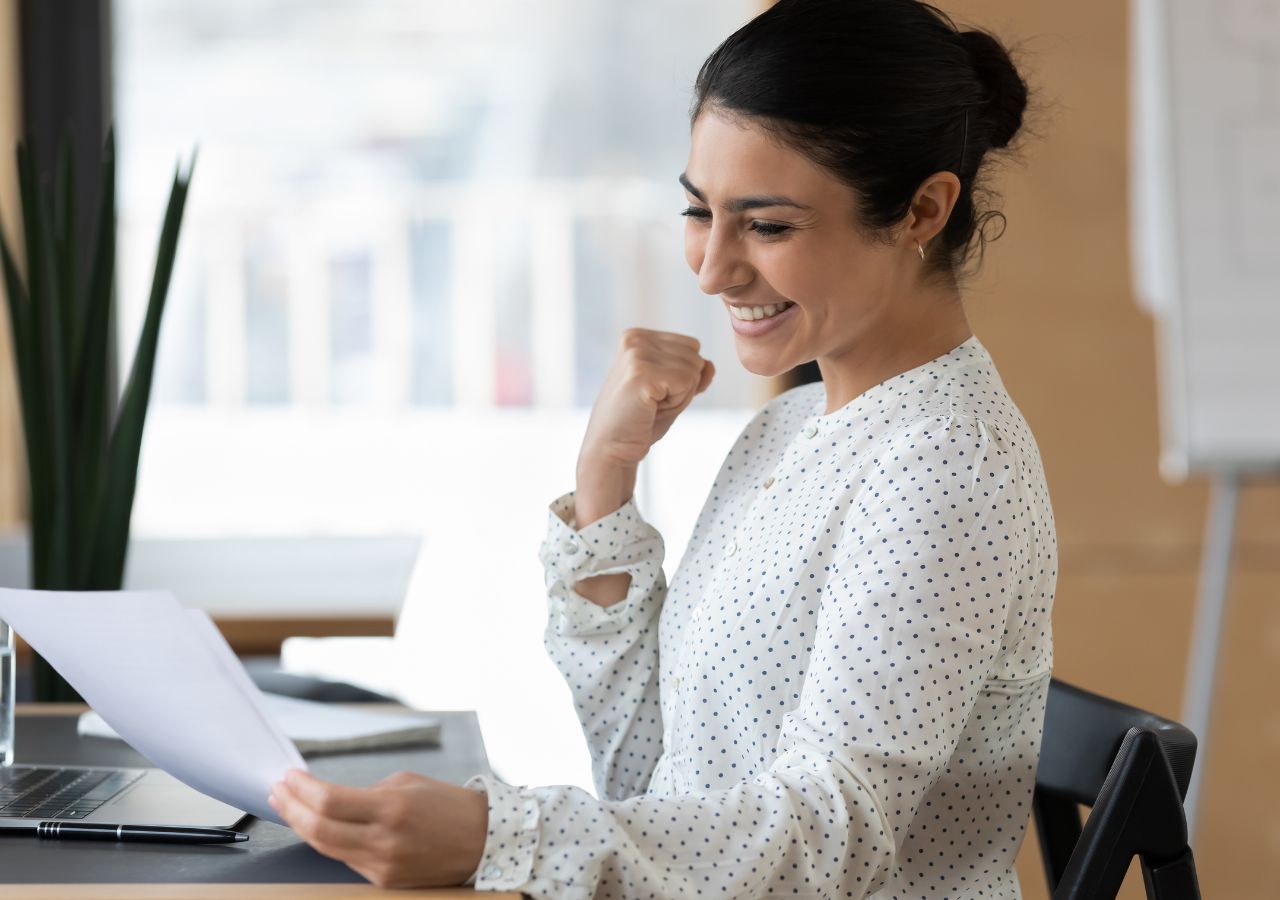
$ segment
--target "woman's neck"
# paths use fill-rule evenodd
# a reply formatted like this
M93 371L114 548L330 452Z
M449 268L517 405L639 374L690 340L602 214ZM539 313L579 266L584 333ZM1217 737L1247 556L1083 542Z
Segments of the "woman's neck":
M834 412L878 384L950 352L973 335L958 294L952 293L948 296L915 304L918 311L860 336L854 344L843 347L839 353L816 360L827 392L826 415Z

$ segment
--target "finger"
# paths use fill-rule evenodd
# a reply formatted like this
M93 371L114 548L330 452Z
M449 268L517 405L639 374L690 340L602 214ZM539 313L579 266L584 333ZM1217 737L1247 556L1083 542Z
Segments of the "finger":
M666 400L658 405L658 411L664 414L671 414L676 417L686 410L698 394L697 385L691 385L691 387L673 392L668 396Z
M664 413L673 410L682 411L692 400L697 393L691 388L686 387L668 390L666 396L657 402L657 412Z
M695 356L695 361L688 371L688 378L681 377L678 384L669 392L666 405L673 405L673 401L679 400L675 405L680 407L681 411L699 394L703 392L710 383L714 374L714 365L708 360Z
M689 372L693 376L701 367L702 359L697 351L687 346L669 345L663 346L659 345L645 348L634 353L630 359L633 370L643 372L664 374Z
M642 353L658 354L680 358L688 358L697 354L700 349L700 343L697 338L672 332L647 331L642 329L631 329L623 344L623 348L633 353Z
M690 382L677 373L663 372L655 375L641 385L641 396L647 401L654 403L659 410L665 410L678 405L691 390Z
M280 784L273 792L267 801L300 837L325 855L344 861L365 858L373 836L373 829L368 825L347 822L326 817L301 801L288 785Z
M657 342L651 349L661 354L667 358L684 362L700 360L701 343L695 338L679 335L672 335L669 340Z
M684 396L685 390L696 390L701 379L705 378L705 368L709 362L694 351L685 348L674 352L665 351L648 359L635 373L645 381L649 389L645 394L646 398L661 401L677 395Z
M370 789L347 787L320 780L303 771L294 769L287 772L283 784L290 789L299 801L325 817L352 822L371 822L375 817L379 800Z
M674 411L674 416L678 416L685 411L699 393L699 389L692 389L680 396L678 403L671 404Z
M633 326L623 330L620 336L619 343L623 349L636 349L644 347L667 346L698 347L699 343L697 338L691 336L669 331L662 331Z
M694 394L699 394L706 390L714 378L715 370L714 364L709 360L704 360L704 362L699 383Z
M420 784L428 780L425 776L405 771L399 771L382 779L374 785L375 788L386 787L401 787Z
M691 349L696 353L700 348L700 342L696 337L672 332L657 332L655 333L662 342L672 346L684 349Z
M649 383L642 384L640 390L641 397L646 401L654 403L661 406L670 394L670 386L664 381L657 381Z

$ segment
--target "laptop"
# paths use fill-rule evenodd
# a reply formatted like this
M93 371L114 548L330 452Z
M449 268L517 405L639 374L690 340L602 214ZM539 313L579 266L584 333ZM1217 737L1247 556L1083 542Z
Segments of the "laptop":
M107 767L14 765L0 768L0 827L24 824L30 825L37 821L79 821L129 825L150 825L231 828L247 816L245 812L194 790L160 769Z

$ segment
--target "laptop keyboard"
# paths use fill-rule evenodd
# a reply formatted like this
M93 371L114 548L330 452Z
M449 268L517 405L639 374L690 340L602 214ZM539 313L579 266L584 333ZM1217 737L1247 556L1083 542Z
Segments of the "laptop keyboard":
M83 819L145 774L145 770L132 769L110 770L47 767L13 766L0 769L0 817L17 817L37 819Z

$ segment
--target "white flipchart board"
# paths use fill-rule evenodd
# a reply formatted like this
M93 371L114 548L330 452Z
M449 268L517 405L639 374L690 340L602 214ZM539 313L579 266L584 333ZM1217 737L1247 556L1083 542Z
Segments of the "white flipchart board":
M1192 472L1272 470L1280 463L1280 0L1134 0L1132 5L1131 232L1136 292L1157 323L1161 434L1160 472L1168 481L1181 481Z
M1209 475L1211 488L1181 718L1200 742L1184 807L1189 830L1194 836L1208 751L1220 647L1227 604L1240 484L1248 474L1280 472L1280 0L1131 0L1131 242L1136 292L1156 324L1161 434L1160 471L1167 481L1180 482L1193 473Z

